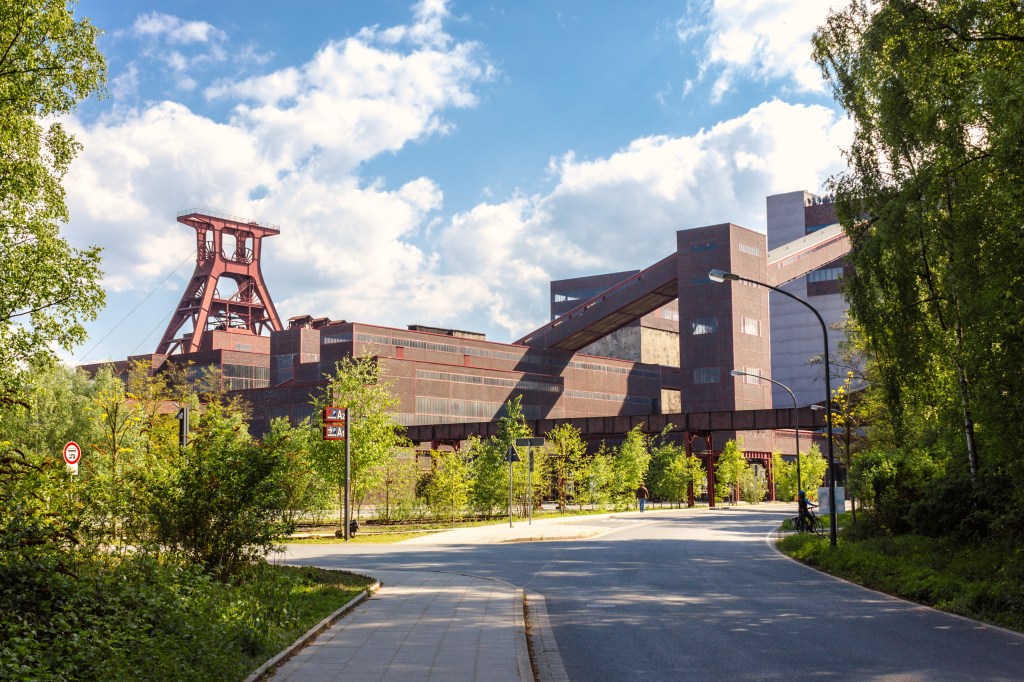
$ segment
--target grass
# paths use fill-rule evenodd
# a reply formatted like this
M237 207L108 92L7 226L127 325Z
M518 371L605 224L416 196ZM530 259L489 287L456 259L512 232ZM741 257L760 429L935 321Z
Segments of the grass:
M911 535L894 536L880 535L861 537L848 531L840 534L836 548L829 547L829 539L807 534L792 535L782 539L777 546L787 555L823 571L879 591L957 614L1024 632L1024 548L1010 542L963 543L948 539ZM840 528L848 524L848 518L840 517Z
M37 553L31 561L0 560L0 679L37 680L102 679L238 681L297 639L300 635L353 598L372 581L367 577L306 567L257 566L230 584L215 581L196 567L169 556L136 555L107 555L77 556Z

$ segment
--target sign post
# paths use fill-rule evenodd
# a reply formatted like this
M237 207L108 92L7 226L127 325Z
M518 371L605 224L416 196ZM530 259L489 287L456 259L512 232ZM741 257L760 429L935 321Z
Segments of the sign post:
M64 446L63 453L63 458L67 466L73 475L78 475L78 466L81 456L81 449L77 442L71 441Z
M515 446L525 446L528 450L528 492L529 496L528 513L528 525L532 525L532 508L533 504L532 489L532 477L534 470L534 460L533 447L543 447L545 442L543 437L535 438L517 438L515 442Z
M509 510L510 528L513 527L513 463L521 461L514 444L510 444L504 460L509 463L509 479L510 483L509 504Z
M351 540L350 467L350 460L351 456L350 441L349 408L343 407L327 406L323 412L324 430L323 437L325 441L338 440L344 440L345 444L344 467L344 483L343 516L344 522L343 534L346 541Z

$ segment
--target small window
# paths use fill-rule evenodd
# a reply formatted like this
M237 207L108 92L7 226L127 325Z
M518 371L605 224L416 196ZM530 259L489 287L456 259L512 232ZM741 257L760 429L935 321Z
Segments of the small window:
M831 267L829 268L824 268L813 271L807 275L807 282L821 282L838 280L842 278L843 272L843 267Z
M742 320L742 333L749 335L757 336L761 336L761 320L744 317Z
M694 384L711 384L719 382L720 374L719 368L715 367L709 368L694 368Z
M702 318L694 320L691 324L692 330L692 335L697 335L712 334L718 332L718 324L717 319L712 317L713 318Z
M741 252L751 255L756 256L761 256L761 251L758 247L742 243L740 243L738 247Z
M748 367L744 367L743 371L747 373L743 377L744 383L758 385L761 383L761 378L762 374L760 368Z

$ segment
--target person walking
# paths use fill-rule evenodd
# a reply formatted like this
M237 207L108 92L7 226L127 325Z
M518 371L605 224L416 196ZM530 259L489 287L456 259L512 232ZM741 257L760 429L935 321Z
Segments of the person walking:
M646 502L649 497L649 492L647 488L641 483L641 484L636 491L636 497L638 501L639 507L640 512L644 512Z

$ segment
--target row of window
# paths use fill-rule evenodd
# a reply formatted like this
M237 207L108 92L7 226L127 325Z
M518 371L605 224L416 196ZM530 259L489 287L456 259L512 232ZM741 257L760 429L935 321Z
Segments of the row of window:
M714 367L706 367L693 369L693 380L694 384L708 384L719 383L721 376L720 368ZM759 377L763 375L760 368L744 367L742 371L747 373L741 377L745 384L756 384L762 383Z
M554 294L554 302L558 303L570 301L579 301L592 299L607 290L607 287L603 288L594 288L568 291Z
M269 381L269 368L247 365L224 364L222 367L222 375L225 379L229 378L252 379Z
M563 387L559 384L546 381L524 379L518 380L495 377L488 377L464 374L459 374L422 370L417 370L416 375L417 379L423 379L513 388L521 390L542 391L560 393Z
M536 358L532 358L513 352L485 349L469 346L457 346L452 344L423 341L410 338L378 336L366 334L356 334L356 342L411 348L511 361L523 365L560 368L564 363ZM657 371L580 361L570 361L564 365L573 368L617 374L638 376L656 379L661 377Z
M571 390L566 390L564 396L571 398L577 398L593 400L599 400L619 402L629 402L634 403L649 404L651 399L647 397L637 396L630 396L587 391Z
M830 267L812 271L807 276L807 282L821 282L838 280L842 278L843 274L843 267Z
M691 335L700 335L717 333L719 325L716 317L694 319L691 323ZM741 320L741 329L742 333L755 336L761 336L762 325L760 319L743 317Z
M499 402L491 402L459 400L419 396L416 399L416 414L438 416L457 419L462 418L483 421L488 421L496 417L502 409L504 404Z

